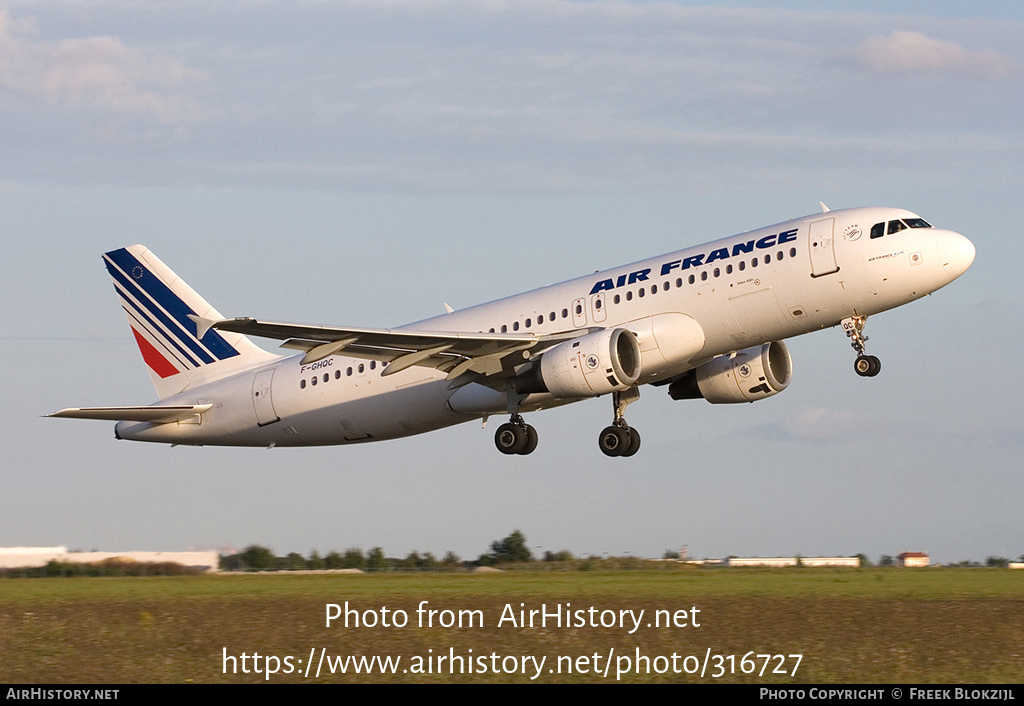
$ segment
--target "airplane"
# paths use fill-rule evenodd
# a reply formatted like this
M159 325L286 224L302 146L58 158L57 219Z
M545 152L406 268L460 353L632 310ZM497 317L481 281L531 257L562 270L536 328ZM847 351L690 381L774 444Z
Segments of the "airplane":
M830 210L822 203L818 213L460 310L393 329L356 328L274 322L247 317L225 318L142 244L107 252L102 256L160 400L149 406L68 408L47 416L116 421L115 438L189 445L288 447L361 443L419 434L495 414L508 414L493 438L503 454L526 455L537 449L538 433L522 414L610 394L614 421L599 433L599 449L608 456L628 457L638 453L641 435L625 421L624 408L639 399L642 385L664 386L673 400L702 398L714 404L754 402L780 393L790 384L794 365L784 339L841 325L856 353L855 372L871 378L881 371L880 359L866 353L866 318L933 293L963 274L975 259L975 246L964 235L935 227L910 210L877 207ZM291 356L274 355L255 345L249 337L278 339Z

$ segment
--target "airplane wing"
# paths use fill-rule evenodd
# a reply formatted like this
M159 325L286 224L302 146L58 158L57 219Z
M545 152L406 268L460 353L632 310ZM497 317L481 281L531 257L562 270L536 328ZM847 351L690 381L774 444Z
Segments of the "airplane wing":
M213 404L203 404L199 405L170 405L76 408L66 408L45 416L52 417L114 421L131 421L161 423L171 423L191 418L212 408Z
M194 317L200 332L210 328L283 341L282 348L307 351L302 363L309 363L336 354L389 362L382 375L390 375L415 365L430 367L445 371L454 388L475 381L499 386L498 380L511 374L514 367L527 361L533 353L539 352L559 342L584 335L592 329L574 330L550 334L519 333L515 334L460 332L436 332L402 329L347 328L262 321L245 317L215 321Z

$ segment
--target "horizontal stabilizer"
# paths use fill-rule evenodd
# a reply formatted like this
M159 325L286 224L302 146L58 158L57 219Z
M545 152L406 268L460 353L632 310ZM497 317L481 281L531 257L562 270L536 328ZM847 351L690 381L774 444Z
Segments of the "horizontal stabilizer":
M112 407L66 408L46 416L52 417L114 421L129 421L159 423L169 423L188 419L207 411L212 408L212 404L196 405L134 406Z

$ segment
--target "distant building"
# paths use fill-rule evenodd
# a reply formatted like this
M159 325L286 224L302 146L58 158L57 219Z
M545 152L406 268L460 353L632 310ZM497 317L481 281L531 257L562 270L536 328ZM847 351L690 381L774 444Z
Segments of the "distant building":
M187 567L199 568L208 571L216 571L219 565L219 554L215 551L193 552L69 552L65 546L56 547L22 547L0 548L0 568L28 568L43 567L51 561L75 563L96 563L111 559L119 559L143 563L175 563Z
M802 565L806 567L850 567L855 568L860 566L860 560L856 557L730 557L722 561L725 566L738 567L785 567Z
M723 562L724 566L737 567L778 567L797 566L797 561L796 557L728 557Z
M860 557L802 557L800 561L805 567L841 567L856 568L860 567Z
M898 566L907 567L928 567L930 564L930 558L927 553L917 552L903 552L897 556Z

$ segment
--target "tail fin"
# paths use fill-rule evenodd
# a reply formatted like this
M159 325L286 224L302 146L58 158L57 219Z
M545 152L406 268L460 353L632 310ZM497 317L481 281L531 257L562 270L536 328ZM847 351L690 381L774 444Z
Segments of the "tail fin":
M243 335L210 329L197 337L197 324L188 317L194 315L209 319L223 319L222 315L146 248L140 244L105 253L103 258L159 397L164 398L200 384L278 357L259 348Z

